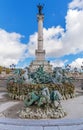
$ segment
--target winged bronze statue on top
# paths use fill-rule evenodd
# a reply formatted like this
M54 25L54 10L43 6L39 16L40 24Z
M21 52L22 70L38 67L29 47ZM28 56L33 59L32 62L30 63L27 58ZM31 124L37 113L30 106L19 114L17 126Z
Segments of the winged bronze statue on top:
M40 2L38 6L37 4L38 11L40 16L41 14L42 16L42 10L44 6L45 5L41 5Z

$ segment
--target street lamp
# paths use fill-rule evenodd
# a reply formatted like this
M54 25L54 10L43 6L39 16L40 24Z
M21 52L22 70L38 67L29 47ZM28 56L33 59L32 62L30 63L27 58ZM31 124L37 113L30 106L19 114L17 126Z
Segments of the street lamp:
M83 70L83 63L82 61L81 69Z
M10 67L12 70L14 69L16 65L15 64L11 64Z
M66 71L69 72L71 68L71 67L68 63L65 67Z

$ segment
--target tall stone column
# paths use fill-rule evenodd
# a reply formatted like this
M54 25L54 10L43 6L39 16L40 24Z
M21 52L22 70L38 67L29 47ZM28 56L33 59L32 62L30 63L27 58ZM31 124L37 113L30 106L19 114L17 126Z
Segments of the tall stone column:
M38 23L38 50L43 50L43 25L44 15L37 15Z
M43 66L45 71L50 73L51 71L52 73L52 64L51 66L49 62L45 60L45 50L43 48L43 28L44 14L42 13L43 5L38 4L40 5L36 6L38 7L37 22L38 20L38 32L37 45L37 49L35 51L35 58L36 56L35 60L32 61L29 67L29 71L31 72L35 72L40 66L41 64Z
M37 60L45 60L45 50L43 50L43 24L44 16L40 11L38 15L37 14L38 26L38 41L37 50L35 51L36 59Z

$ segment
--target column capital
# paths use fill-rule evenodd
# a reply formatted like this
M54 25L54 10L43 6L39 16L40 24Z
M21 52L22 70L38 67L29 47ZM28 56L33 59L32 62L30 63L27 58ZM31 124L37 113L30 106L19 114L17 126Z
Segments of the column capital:
M37 20L44 20L44 15L43 14L41 15L38 14L37 16Z

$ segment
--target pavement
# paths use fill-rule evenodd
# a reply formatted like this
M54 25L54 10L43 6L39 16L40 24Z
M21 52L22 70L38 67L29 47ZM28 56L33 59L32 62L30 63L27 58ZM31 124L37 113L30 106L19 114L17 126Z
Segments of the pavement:
M74 119L79 118L83 118L83 96L78 96L80 97L75 97L75 98L62 101L62 106L65 111L66 111L67 115L65 118L68 119Z
M5 92L0 92L0 99L4 98L4 95L7 93Z
M52 119L48 120L36 120L20 119L14 119L6 118L2 115L0 118L0 130L83 130L83 96L77 96L79 97L75 97L75 98L62 101L62 105L64 109L67 113L67 116L61 119L55 120ZM2 112L9 108L19 103L19 101L8 101L10 100L2 102L4 98L4 95L8 93L6 92L0 92L0 114L4 113Z
M7 92L0 92L0 117L4 117L4 115L2 113L11 107L19 103L19 101L11 101L4 99L7 97L3 96L7 94Z

